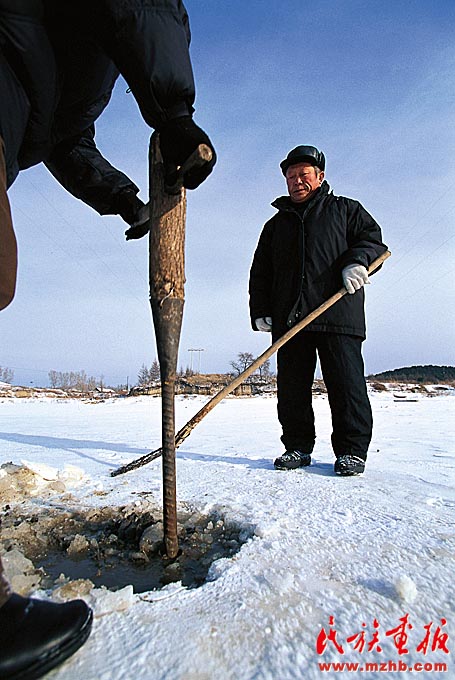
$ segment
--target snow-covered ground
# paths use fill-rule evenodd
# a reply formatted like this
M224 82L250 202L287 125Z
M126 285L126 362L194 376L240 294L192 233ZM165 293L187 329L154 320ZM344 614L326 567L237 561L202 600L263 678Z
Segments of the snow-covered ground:
M455 450L453 432L455 400L453 391L430 396L412 395L417 401L403 403L391 391L371 394L375 426L366 473L356 478L335 477L330 442L330 414L325 394L314 397L318 436L312 467L289 472L274 471L273 459L281 450L274 397L227 399L202 421L177 453L178 501L206 514L215 510L228 520L240 522L252 536L232 558L214 561L205 585L191 590L175 584L135 597L127 610L96 617L91 638L75 656L48 676L56 680L216 680L338 678L342 669L323 670L322 663L359 663L358 671L343 670L348 677L401 677L405 664L423 677L441 676L434 664L443 663L449 667L442 677L454 677L455 631ZM29 461L62 470L69 464L84 470L85 480L70 489L82 506L127 504L142 498L137 492L151 492L156 504L161 504L161 461L112 479L110 471L160 445L160 400L149 396L92 403L46 399L6 399L0 402L0 463ZM205 397L178 397L176 426L180 427L203 405ZM335 629L337 646L323 634Z

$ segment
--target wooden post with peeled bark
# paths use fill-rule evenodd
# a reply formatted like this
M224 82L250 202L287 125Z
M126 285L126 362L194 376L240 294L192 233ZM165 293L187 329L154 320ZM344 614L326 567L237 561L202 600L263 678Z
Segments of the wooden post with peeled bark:
M158 132L151 136L150 149L150 202L149 267L150 297L160 369L162 409L162 446L164 547L168 557L173 558L178 555L175 455L175 385L180 337L184 306L185 256L186 192L182 185L184 172L211 159L212 152L208 146L201 145L179 170L174 187L165 186L164 168L160 150Z

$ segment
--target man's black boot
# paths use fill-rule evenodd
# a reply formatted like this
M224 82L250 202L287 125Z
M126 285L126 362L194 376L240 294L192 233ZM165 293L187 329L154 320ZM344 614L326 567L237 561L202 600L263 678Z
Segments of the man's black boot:
M91 609L81 599L59 604L42 601L13 594L10 598L0 609L0 680L34 680L41 677L70 656L87 640L91 630L93 614Z
M282 470L291 469L295 469L301 467L309 466L311 463L311 454L304 453L298 450L287 450L282 456L277 458L274 462L274 468Z
M350 454L343 454L345 455L338 456L334 466L334 472L341 476L353 476L358 475L363 473L365 469L365 460L357 456Z

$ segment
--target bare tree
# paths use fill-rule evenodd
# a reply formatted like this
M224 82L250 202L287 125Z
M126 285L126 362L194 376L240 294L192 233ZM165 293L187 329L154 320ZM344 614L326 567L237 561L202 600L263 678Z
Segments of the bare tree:
M50 385L53 388L57 388L59 381L58 372L54 370L52 370L48 372L48 377Z
M231 361L230 365L238 375L248 368L254 361L254 357L252 353L248 352L240 352L237 356L237 361Z
M259 365L258 372L259 376L261 379L268 380L271 376L270 363L270 359L267 359L260 367Z
M6 367L1 367L0 365L0 381L8 383L11 383L14 378L14 371Z
M98 380L92 376L87 376L86 371L77 371L63 372L52 370L48 372L48 377L51 387L65 390L74 389L83 392L93 391L98 386ZM102 386L103 377L102 376L100 381Z

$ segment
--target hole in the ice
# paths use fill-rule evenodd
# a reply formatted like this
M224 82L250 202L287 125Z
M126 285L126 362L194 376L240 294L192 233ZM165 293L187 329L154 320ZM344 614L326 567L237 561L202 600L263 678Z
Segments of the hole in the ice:
M88 579L97 587L104 586L114 591L131 584L137 593L158 589L170 583L181 581L184 586L192 588L202 585L206 580L210 566L215 560L232 557L253 534L239 524L228 522L219 514L204 515L198 512L180 514L178 525L180 555L173 561L162 555L162 522L157 511L132 510L128 508L103 508L94 510L67 512L47 509L46 513L11 517L8 529L8 512L3 523L3 544L7 550L14 546L23 552L41 572L40 588L51 589L62 584L62 580Z

